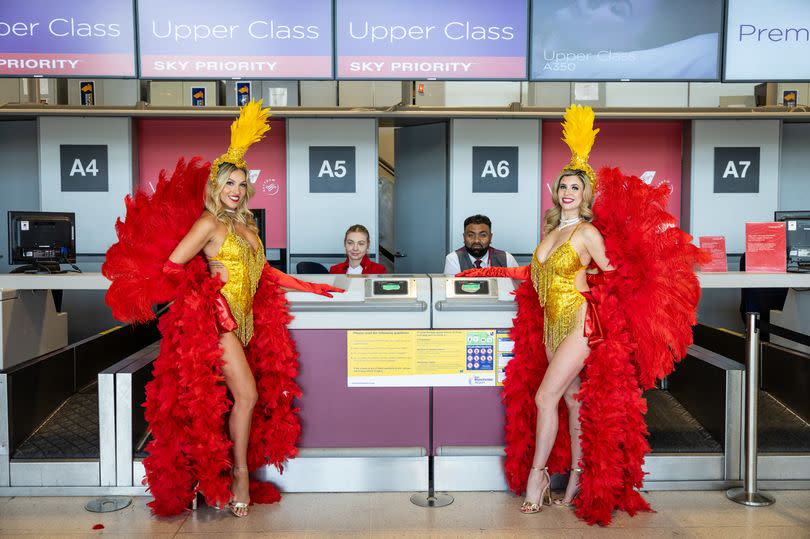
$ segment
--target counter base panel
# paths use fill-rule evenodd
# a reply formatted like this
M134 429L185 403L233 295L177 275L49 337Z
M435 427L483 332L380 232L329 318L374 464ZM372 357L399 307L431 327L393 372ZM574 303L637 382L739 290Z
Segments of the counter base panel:
M288 462L282 475L273 467L268 466L259 471L258 476L262 480L274 482L282 492L343 492L426 491L428 487L428 457L318 457L314 458L298 458Z
M299 355L299 373L296 379L304 394L296 403L300 408L299 416L303 430L298 448L345 447L428 447L429 430L428 388L348 388L347 383L347 331L342 330L292 330Z
M295 459L289 462L282 476L273 468L264 468L261 473L261 479L273 481L284 492L332 492L423 491L427 489L428 457L315 457ZM0 486L0 496L89 496L114 495L147 496L146 487L138 485L127 487L98 486L98 462L39 462L17 463L11 462L13 486ZM725 464L721 455L674 454L648 456L644 469L648 473L642 490L720 490L742 485L740 481L722 479ZM502 472L503 457L495 455L477 456L438 456L434 458L436 490L453 492L474 491L506 491L506 482ZM810 489L810 454L800 455L759 455L759 488L766 490ZM138 483L144 476L143 464L136 460L133 464L133 476ZM22 476L28 476L27 484L18 484ZM561 479L556 475L553 480L557 486ZM32 484L34 477L38 478L39 484ZM69 485L65 481L77 481Z

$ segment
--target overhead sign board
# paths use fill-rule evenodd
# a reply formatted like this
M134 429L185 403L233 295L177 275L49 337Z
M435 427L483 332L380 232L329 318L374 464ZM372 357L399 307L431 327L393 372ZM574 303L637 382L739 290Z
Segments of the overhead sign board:
M134 9L132 0L29 0L14 2L9 0L0 2L0 76L49 77L135 77L135 52Z
M393 79L397 80L430 79L444 80L461 79L522 80L527 76L528 0L501 0L497 2L470 2L466 0L411 0L405 4L392 0L336 0L336 32L337 75L338 79Z

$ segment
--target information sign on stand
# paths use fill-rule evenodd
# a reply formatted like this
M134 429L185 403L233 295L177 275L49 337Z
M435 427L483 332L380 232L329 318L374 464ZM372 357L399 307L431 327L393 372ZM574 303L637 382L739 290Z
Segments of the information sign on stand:
M764 222L762 223L746 223L746 242L745 246L746 264L746 272L763 273L786 273L787 252L786 247L786 222Z
M711 260L707 264L702 264L700 268L702 272L727 272L727 263L726 242L724 236L703 236L699 238L700 248L705 251L711 256Z

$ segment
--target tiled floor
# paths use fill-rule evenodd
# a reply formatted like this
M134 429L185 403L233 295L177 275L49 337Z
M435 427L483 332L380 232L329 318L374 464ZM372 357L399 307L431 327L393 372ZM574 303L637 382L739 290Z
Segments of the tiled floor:
M565 508L551 507L536 515L522 515L517 510L520 500L506 493L454 493L455 503L443 508L426 509L411 505L407 493L351 494L287 494L279 505L252 507L248 518L237 519L222 511L205 509L170 519L152 517L146 506L147 498L136 498L130 507L114 513L96 514L85 511L82 506L91 498L0 498L0 537L73 537L103 535L118 537L229 537L316 538L323 537L440 538L637 537L738 538L810 538L810 491L775 491L776 505L763 508L747 508L728 501L722 492L653 492L645 495L657 512L642 514L632 518L623 513L617 514L611 527L602 529L587 526ZM103 530L92 530L94 524L103 524Z

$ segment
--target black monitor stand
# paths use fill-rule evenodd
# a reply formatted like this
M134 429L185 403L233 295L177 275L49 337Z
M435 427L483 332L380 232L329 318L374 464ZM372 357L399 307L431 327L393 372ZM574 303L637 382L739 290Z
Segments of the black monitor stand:
M24 265L11 270L10 273L14 274L21 273L33 273L52 274L65 273L65 270L62 270L59 263L55 262L35 262L32 264Z

